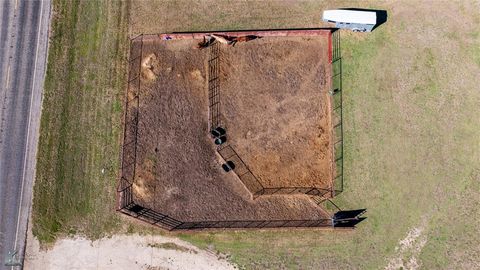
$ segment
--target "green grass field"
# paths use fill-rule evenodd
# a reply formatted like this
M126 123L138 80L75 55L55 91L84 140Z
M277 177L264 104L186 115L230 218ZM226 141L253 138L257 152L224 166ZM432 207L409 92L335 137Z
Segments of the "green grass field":
M230 254L232 261L247 269L377 269L381 268L466 269L479 268L480 212L480 88L477 83L480 72L480 4L465 0L454 2L448 1L358 2L320 3L316 1L265 1L247 2L233 1L205 2L175 1L131 1L129 34L224 29L315 27L320 25L321 10L334 7L358 7L384 9L388 11L388 21L372 33L356 34L342 31L345 171L345 191L334 200L344 209L368 208L367 219L354 231L324 231L290 230L207 232L177 235L199 246ZM59 10L54 21L54 37L51 42L43 115L33 213L34 232L42 241L52 241L58 235L76 232L93 237L120 230L119 218L114 212L115 184L118 171L121 104L125 85L126 7L119 2L96 4L85 1L78 6L58 2L54 3Z
M98 237L119 228L119 219L115 212L115 188L119 167L119 157L123 96L126 83L126 69L125 65L127 42L127 7L125 3L115 2L73 1L54 1L54 7L47 73L45 85L36 181L34 189L33 212L33 232L42 242L52 242L58 235L82 233L92 237Z

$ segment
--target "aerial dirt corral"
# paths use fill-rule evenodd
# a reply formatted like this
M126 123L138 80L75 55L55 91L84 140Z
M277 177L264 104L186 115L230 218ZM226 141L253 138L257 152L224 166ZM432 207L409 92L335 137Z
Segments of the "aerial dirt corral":
M222 102L221 106L229 136L229 141L264 187L313 187L329 189L331 184L332 162L330 112L330 100L327 88L327 71L329 67L327 50L328 42L326 36L318 37L288 37L264 38L238 44L234 47L222 47L220 57L221 77L220 94Z
M133 189L136 203L183 221L280 220L313 220L331 217L305 195L283 196L265 196L252 200L248 191L233 172L225 173L221 167L222 161L209 134L208 117L207 62L209 50L193 49L199 40L162 40L144 41L142 48L141 79L138 132L137 167ZM221 48L221 81L222 117L226 119L228 139L249 166L264 182L265 187L301 186L330 188L331 162L328 97L326 92L328 59L326 37L298 38L266 38Z

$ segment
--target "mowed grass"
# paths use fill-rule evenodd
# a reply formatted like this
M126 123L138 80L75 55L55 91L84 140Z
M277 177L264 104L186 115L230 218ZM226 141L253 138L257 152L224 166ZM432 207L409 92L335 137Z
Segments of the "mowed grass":
M478 82L480 37L479 4L472 1L335 2L327 3L316 1L205 1L201 2L181 1L133 1L131 12L131 34L205 30L316 27L321 25L321 11L326 8L353 7L384 9L388 11L388 21L373 32L366 34L342 32L345 165L345 191L334 200L344 209L368 208L367 218L354 232L291 230L211 232L180 234L182 238L206 248L212 248L231 255L232 260L247 269L374 269L389 267L393 269L471 269L480 268L480 210L480 90Z
M58 235L75 234L83 234L95 238L120 228L120 221L115 212L115 189L119 167L119 146L121 131L123 95L126 83L127 17L127 3L118 1L58 1L53 2L52 29L44 94L36 179L34 188L33 211L33 232L43 244L54 241Z

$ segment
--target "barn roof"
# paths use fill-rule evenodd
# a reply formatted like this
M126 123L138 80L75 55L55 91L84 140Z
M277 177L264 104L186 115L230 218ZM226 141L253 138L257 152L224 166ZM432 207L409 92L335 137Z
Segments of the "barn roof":
M349 23L372 24L376 24L376 13L373 11L346 10L345 10L325 10L323 13L323 20L325 21L330 20L328 21L343 22Z

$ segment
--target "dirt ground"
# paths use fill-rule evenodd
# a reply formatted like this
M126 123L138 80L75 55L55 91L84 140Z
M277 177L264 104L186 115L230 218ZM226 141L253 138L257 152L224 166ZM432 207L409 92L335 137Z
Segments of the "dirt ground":
M118 235L93 241L80 237L59 239L50 249L41 249L38 241L29 233L24 268L33 270L42 269L54 270L75 269L89 270L106 269L115 269L172 270L188 270L193 269L216 270L232 270L237 268L226 260L215 253L200 249L186 242L173 238L161 236L141 235Z
M225 173L221 168L221 162L208 131L208 107L206 73L207 50L196 50L192 49L198 41L166 41L144 42L143 48L142 83L140 94L140 109L138 139L137 168L134 190L137 203L184 221L259 220L307 220L328 218L320 208L305 196L273 196L251 200L248 192L234 173Z
M239 43L234 47L223 46L220 57L221 75L220 93L222 104L221 110L224 114L229 142L265 187L316 187L328 189L331 185L332 161L330 113L330 99L327 88L328 60L328 40L326 36L318 37L290 37L264 38L245 43Z

